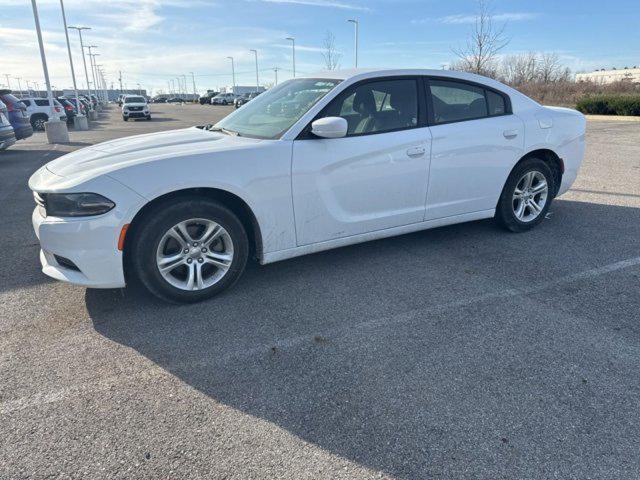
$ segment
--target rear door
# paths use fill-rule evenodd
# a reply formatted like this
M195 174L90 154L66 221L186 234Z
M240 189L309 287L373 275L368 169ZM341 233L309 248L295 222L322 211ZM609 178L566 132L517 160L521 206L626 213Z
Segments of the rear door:
M298 245L306 245L423 221L427 185L431 136L426 123L424 96L421 79L414 77L398 78L369 80L348 88L334 99L318 117L340 116L346 119L349 125L347 137L332 139L317 138L309 135L293 142L292 184Z
M425 219L429 220L488 210L495 208L505 182L512 168L523 155L524 147L524 124L518 117L512 114L508 96L485 86L456 79L432 78L427 82L427 92L430 105L429 113L432 136L432 156Z

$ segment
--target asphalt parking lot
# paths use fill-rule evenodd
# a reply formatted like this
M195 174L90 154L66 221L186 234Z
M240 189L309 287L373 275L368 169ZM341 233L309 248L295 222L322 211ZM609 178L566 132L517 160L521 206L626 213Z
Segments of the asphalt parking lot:
M40 133L0 154L0 392L0 478L114 478L327 479L350 478L539 479L638 479L640 473L640 122L588 122L587 156L574 189L553 203L548 220L529 234L508 234L485 221L442 228L320 253L262 267L252 263L236 287L216 299L196 305L178 306L162 304L140 290L89 290L51 281L40 272L37 242L29 222L34 203L26 184L31 173L44 163L73 149L122 136L212 122L231 110L225 107L152 105L154 121L122 122L115 108L102 117L91 132L71 132L71 144L51 148Z

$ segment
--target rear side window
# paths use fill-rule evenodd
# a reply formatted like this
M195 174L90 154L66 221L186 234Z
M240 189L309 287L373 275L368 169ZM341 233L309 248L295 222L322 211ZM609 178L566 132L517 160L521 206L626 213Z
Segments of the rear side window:
M487 101L490 116L503 115L506 113L506 109L504 97L492 91L488 90L486 91Z
M452 80L430 80L429 85L433 106L434 123L438 124L470 120L502 115L508 113L508 105L504 96L491 90L479 86Z
M25 106L29 106L31 105L31 101L29 100L21 100L21 101Z
M436 124L475 119L488 116L487 106L484 94L484 89L464 83L449 81L434 80L429 82L433 104L434 119Z
M35 99L35 104L39 106L49 106L49 102L48 99L37 99L36 101Z

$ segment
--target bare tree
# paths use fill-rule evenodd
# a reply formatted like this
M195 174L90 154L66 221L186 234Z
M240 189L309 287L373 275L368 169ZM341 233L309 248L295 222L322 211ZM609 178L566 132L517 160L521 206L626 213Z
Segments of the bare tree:
M324 59L326 68L328 70L333 70L339 67L342 55L337 51L335 44L335 36L331 31L327 31L326 36L323 42L323 51L322 55Z
M536 53L530 52L529 53L520 55L510 55L505 57L501 63L499 77L508 84L515 85L520 85L538 80L540 69L540 63Z
M459 59L453 66L453 68L489 76L495 76L497 69L497 55L509 42L504 33L505 25L498 27L494 27L493 16L489 7L488 0L478 0L478 10L471 35L468 39L465 47L453 50L453 53L457 55Z

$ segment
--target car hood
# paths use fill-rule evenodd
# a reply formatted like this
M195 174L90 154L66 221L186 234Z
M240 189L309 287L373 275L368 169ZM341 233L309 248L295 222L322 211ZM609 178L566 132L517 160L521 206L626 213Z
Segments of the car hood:
M246 148L260 142L260 140L231 136L216 132L211 132L195 127L127 137L99 144L72 152L48 163L45 167L53 174L63 177L78 177L78 180L83 180L134 165L166 159L219 152L231 149Z

